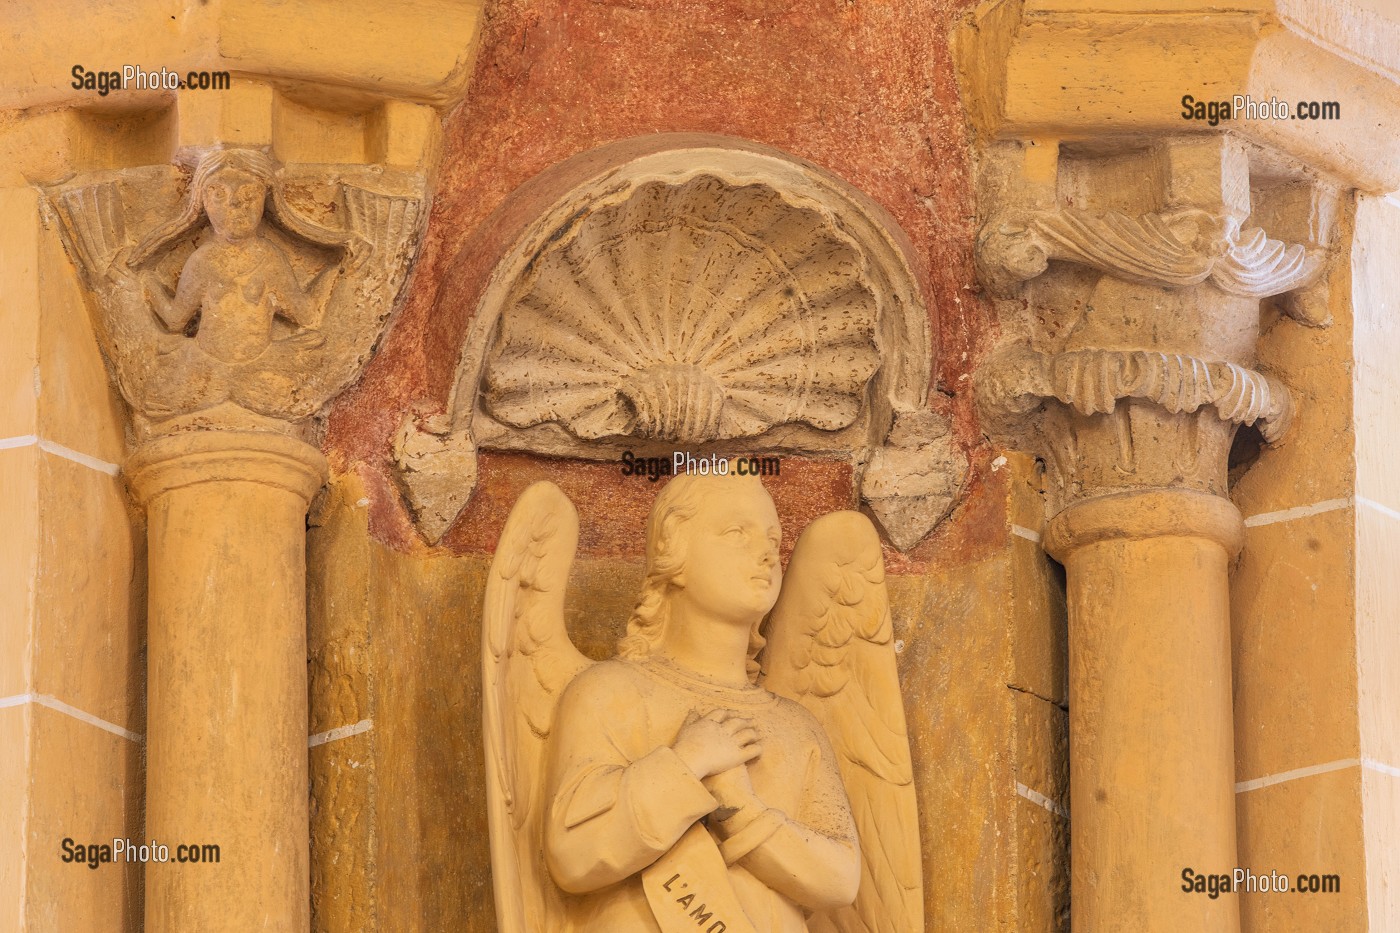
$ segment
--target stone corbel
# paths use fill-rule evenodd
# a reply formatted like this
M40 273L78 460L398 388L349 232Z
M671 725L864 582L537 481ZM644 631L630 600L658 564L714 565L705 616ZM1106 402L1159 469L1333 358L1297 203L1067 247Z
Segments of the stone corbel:
M963 454L953 441L948 420L928 410L895 412L893 426L882 445L873 451L860 476L860 495L898 549L908 551L926 537L950 512L965 480L967 465Z

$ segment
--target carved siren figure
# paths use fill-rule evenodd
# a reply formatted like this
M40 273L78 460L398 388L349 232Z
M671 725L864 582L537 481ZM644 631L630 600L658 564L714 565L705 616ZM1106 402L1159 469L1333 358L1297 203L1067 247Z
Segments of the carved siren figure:
M417 212L418 196L387 196L320 175L288 183L270 157L256 149L211 150L198 160L176 216L151 226L146 219L178 184L163 167L124 172L114 179L80 182L54 193L66 239L101 306L99 333L124 396L140 417L155 423L224 406L224 421L242 411L291 422L310 416L357 372L398 287ZM136 245L130 245L129 228L154 226ZM299 207L290 204L293 187Z
M488 581L483 626L483 690L493 870L498 922L503 933L547 931L814 931L912 933L923 929L921 866L915 794L878 536L867 518L853 512L836 512L812 523L796 544L782 593L777 512L761 483L752 477L679 476L659 495L648 524L645 582L616 658L593 664L572 646L563 622L564 593L578 537L577 513L557 486L538 482L522 495L505 526ZM766 641L758 629L766 615L770 620Z
M185 212L168 225L153 232L129 259L119 252L108 272L125 291L149 305L168 333L176 335L156 351L166 358L146 389L152 412L178 414L192 383L219 388L244 367L270 351L275 354L316 346L323 342L318 327L328 293L340 270L336 264L325 265L303 289L283 249L261 229L274 171L270 158L253 150L219 150L205 157L194 172ZM153 270L136 271L143 262L193 227L202 215L207 218L212 234L184 261L173 297ZM292 326L292 332L274 341L273 325L278 316ZM266 380L278 367L260 366L247 375ZM315 230L319 240L329 246L336 241L331 230Z

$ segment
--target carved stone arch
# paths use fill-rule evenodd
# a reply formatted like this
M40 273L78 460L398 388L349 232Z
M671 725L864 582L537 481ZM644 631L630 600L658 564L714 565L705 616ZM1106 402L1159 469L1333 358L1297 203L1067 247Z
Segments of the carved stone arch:
M437 541L472 493L477 449L513 449L592 459L615 459L624 448L654 456L680 449L703 453L782 452L852 460L863 473L866 499L901 548L917 543L947 511L962 474L944 424L925 409L934 355L930 321L912 248L894 220L869 197L828 171L770 148L728 136L663 134L612 143L556 165L517 190L492 219L518 227L485 283L461 349L445 413L404 422L394 451L425 537Z

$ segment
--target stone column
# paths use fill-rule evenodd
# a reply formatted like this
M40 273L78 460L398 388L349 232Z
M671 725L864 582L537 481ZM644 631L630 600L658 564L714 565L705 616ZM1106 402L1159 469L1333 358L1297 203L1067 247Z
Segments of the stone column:
M1183 872L1228 875L1237 865L1228 569L1244 542L1242 516L1228 498L1227 467L1237 428L1250 424L1264 443L1280 441L1292 415L1291 397L1279 381L1254 370L1261 297L1295 292L1280 304L1304 323L1321 324L1315 297L1304 291L1323 265L1318 243L1288 244L1251 225L1250 161L1240 144L1218 138L1164 141L1144 152L1061 160L1057 143L1010 147L998 154L1006 195L978 241L984 281L1002 296L1019 299L1006 308L1028 332L995 355L979 374L979 399L988 422L1046 456L1050 486L1045 548L1066 566L1069 618L1072 925L1076 933L1235 933L1241 928L1237 897L1183 892ZM1268 217L1285 226L1300 210L1315 241L1324 238L1329 216L1326 192L1291 187L1265 197ZM1098 209L1103 197L1115 198L1129 210Z
M1066 568L1070 627L1071 833L1072 918L1075 931L1239 931L1238 903L1233 897L1183 896L1180 873L1188 866L1201 873L1227 874L1238 864L1236 848L1228 568L1243 542L1242 518L1228 501L1188 490L1163 490L1107 496L1079 503L1058 514L1047 528L1045 546Z
M12 238L19 277L38 275L44 322L65 336L64 353L43 363L46 406L77 405L100 422L105 376L111 376L130 416L126 432L47 436L47 424L4 431L0 441L22 436L109 481L128 439L125 479L149 513L147 841L165 846L218 845L217 863L147 865L147 931L304 931L309 927L308 733L304 514L327 469L315 446L325 405L359 377L387 323L421 232L426 185L438 153L442 114L464 94L472 71L483 4L408 4L367 16L341 4L270 7L259 0L87 7L56 17L34 0L14 0L25 53L0 59L0 186L11 194L0 207L9 228L57 231L87 290L83 296L51 269L48 245ZM129 690L121 642L107 638L109 659L95 648L83 657L84 692L59 691L63 706L124 741L141 742L103 690L111 679ZM114 883L89 898L30 898L52 927L79 929L88 910L112 925L140 903ZM73 85L73 62L98 63L112 47L145 70L192 80L185 89ZM123 551L104 542L98 562L85 561L93 542L59 537L68 559L50 562L88 596ZM88 340L70 317L87 315L106 362L69 360ZM40 392L39 369L28 364L14 370L15 398ZM106 761L93 761L106 789L118 781ZM97 395L73 374L102 373ZM123 491L113 489L112 515L125 518ZM83 525L98 540L106 512ZM49 656L74 655L61 637ZM37 695L28 684L6 695Z
M211 431L162 437L144 446L125 465L129 481L148 514L149 565L148 626L147 840L169 847L173 861L147 865L147 933L229 930L304 931L309 926L306 720L305 516L309 500L326 478L326 463L317 449L298 439L269 433ZM216 864L181 864L173 860L177 844L219 846Z
M218 146L195 152L193 177L161 165L75 179L48 192L68 246L97 301L96 330L131 413L136 449L122 468L149 522L146 841L171 857L146 866L147 933L304 932L309 929L308 719L305 535L307 506L327 477L327 464L313 443L317 414L360 372L392 308L417 234L424 183L422 173L356 165L287 167L260 147ZM190 238L205 245L190 255ZM201 262L206 252L224 261Z

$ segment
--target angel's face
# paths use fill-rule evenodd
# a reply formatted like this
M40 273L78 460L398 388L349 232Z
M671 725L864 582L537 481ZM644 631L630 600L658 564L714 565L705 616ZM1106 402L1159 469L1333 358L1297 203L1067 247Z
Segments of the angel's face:
M770 610L778 597L781 580L779 549L781 534L777 513L772 500L759 482L738 482L730 489L713 489L697 514L683 525L681 533L688 536L684 568L676 582L688 600L709 613L737 623L751 625Z
M227 169L218 172L211 177L203 192L203 207L216 234L224 239L237 240L251 236L261 223L268 187L252 174L236 169Z

